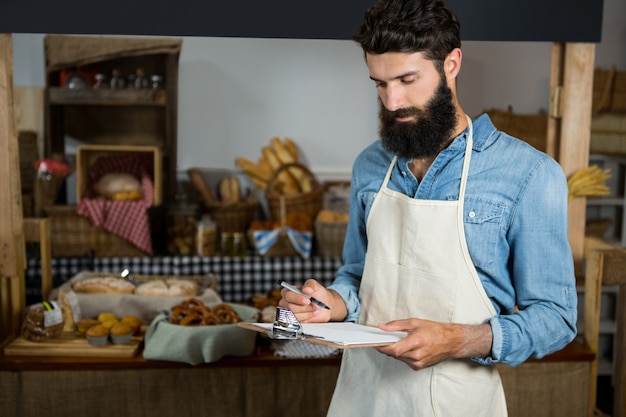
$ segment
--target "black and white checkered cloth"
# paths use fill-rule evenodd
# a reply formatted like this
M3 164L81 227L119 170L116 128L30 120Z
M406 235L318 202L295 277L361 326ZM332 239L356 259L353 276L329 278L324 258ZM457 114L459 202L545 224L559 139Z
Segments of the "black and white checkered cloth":
M313 257L306 259L299 257L263 257L259 256L233 257L168 256L164 257L102 258L53 258L52 265L53 286L57 287L82 271L111 272L117 273L126 268L138 275L202 275L211 273L218 277L218 293L224 301L242 303L257 294L264 294L273 289L277 289L277 280L282 279L299 286L307 279L314 278L326 285L330 284L342 263L340 257ZM27 302L32 303L41 301L41 266L38 258L29 258L26 273Z

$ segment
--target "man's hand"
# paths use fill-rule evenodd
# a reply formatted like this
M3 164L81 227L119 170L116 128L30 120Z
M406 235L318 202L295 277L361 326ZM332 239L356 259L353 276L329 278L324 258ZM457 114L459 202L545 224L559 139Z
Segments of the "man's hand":
M487 357L491 353L492 336L490 324L474 325L446 324L414 318L394 321L378 326L384 331L404 331L409 333L406 338L392 345L376 348L380 352L404 362L414 370L419 370L436 364L450 358Z
M300 322L318 322L339 321L344 319L347 315L347 310L343 299L334 291L327 289L314 279L308 279L300 289L306 294L310 295L318 300L323 302L331 308L330 310L318 306L311 302L309 298L302 296L284 288L280 291L282 297L279 303L280 306L290 309L295 315Z

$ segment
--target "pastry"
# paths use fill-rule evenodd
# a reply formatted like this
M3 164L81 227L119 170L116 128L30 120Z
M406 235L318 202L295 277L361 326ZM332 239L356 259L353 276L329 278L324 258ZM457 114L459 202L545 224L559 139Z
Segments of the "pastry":
M127 324L119 322L113 325L110 330L110 334L111 340L113 344L127 344L131 342L132 331L131 327Z
M86 337L89 344L93 346L103 346L107 344L109 332L109 329L101 324L94 326L89 328L86 333Z
M101 323L98 320L94 319L81 319L76 325L77 331L78 331L80 335L85 335L88 329Z
M49 338L54 338L59 336L63 329L63 322L62 313L56 302L52 301L33 305L28 308L24 319L22 325L21 333L24 338L32 341L39 342Z
M104 322L112 320L117 320L117 316L113 313L109 312L103 312L98 315L97 320L100 322Z
M135 290L135 294L140 295L163 296L169 295L169 290L166 282L162 280L156 279L144 283L138 286Z
M133 335L139 335L141 331L142 321L139 317L132 315L128 315L121 318L120 323L123 323L128 325L131 327Z
M165 281L169 287L169 295L176 296L182 296L191 297L197 295L199 289L197 284L191 280L169 279Z
M194 282L190 280L172 279L163 280L161 279L157 279L146 282L138 286L135 291L135 294L141 295L164 296L178 296L191 297L197 295L198 291L198 285Z
M73 284L72 289L78 293L103 293L126 294L130 294L134 292L135 286L129 282L119 277L110 276L108 277L98 277L88 278Z

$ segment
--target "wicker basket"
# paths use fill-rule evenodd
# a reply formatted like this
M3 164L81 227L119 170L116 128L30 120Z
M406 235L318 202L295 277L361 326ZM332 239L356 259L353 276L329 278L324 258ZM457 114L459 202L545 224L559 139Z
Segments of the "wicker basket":
M284 217L284 214L293 211L300 211L306 213L311 219L315 219L316 215L323 208L323 198L324 190L311 171L306 167L299 163L285 164L275 171L269 181L266 195L269 207L271 219L277 221ZM292 167L303 170L310 178L312 183L312 191L308 192L291 195L285 195L277 193L275 189L275 183L279 173Z
M256 197L250 197L241 202L227 204L225 203L215 203L205 204L207 211L218 226L219 232L228 233L245 233L254 219L260 203Z
M76 207L72 205L64 205L60 206L49 206L44 208L44 212L50 219L51 248L53 257L76 257L93 255L97 257L142 257L147 255L128 241L105 230L100 227L95 227L85 218L76 214Z
M519 114L513 113L512 109L505 111L496 109L486 111L495 127L500 130L508 134L523 140L539 150L545 152L547 148L547 129L548 115L545 113L531 114Z
M606 112L615 112L622 113L626 112L626 71L618 71L614 65L609 69L596 68L594 72L592 104L593 113Z
M315 231L314 235L317 254L321 256L341 256L343 249L347 226L347 222L333 222L315 221Z

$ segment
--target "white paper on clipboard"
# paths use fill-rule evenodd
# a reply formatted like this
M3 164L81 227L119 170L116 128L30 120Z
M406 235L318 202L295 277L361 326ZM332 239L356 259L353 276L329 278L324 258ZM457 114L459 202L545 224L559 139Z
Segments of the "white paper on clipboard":
M349 322L330 322L326 323L301 323L303 336L302 340L309 342L344 348L355 347L363 347L382 346L392 344L406 337L407 332L387 332L375 327L362 325ZM238 325L252 330L261 331L272 331L273 324L269 323L241 323Z

